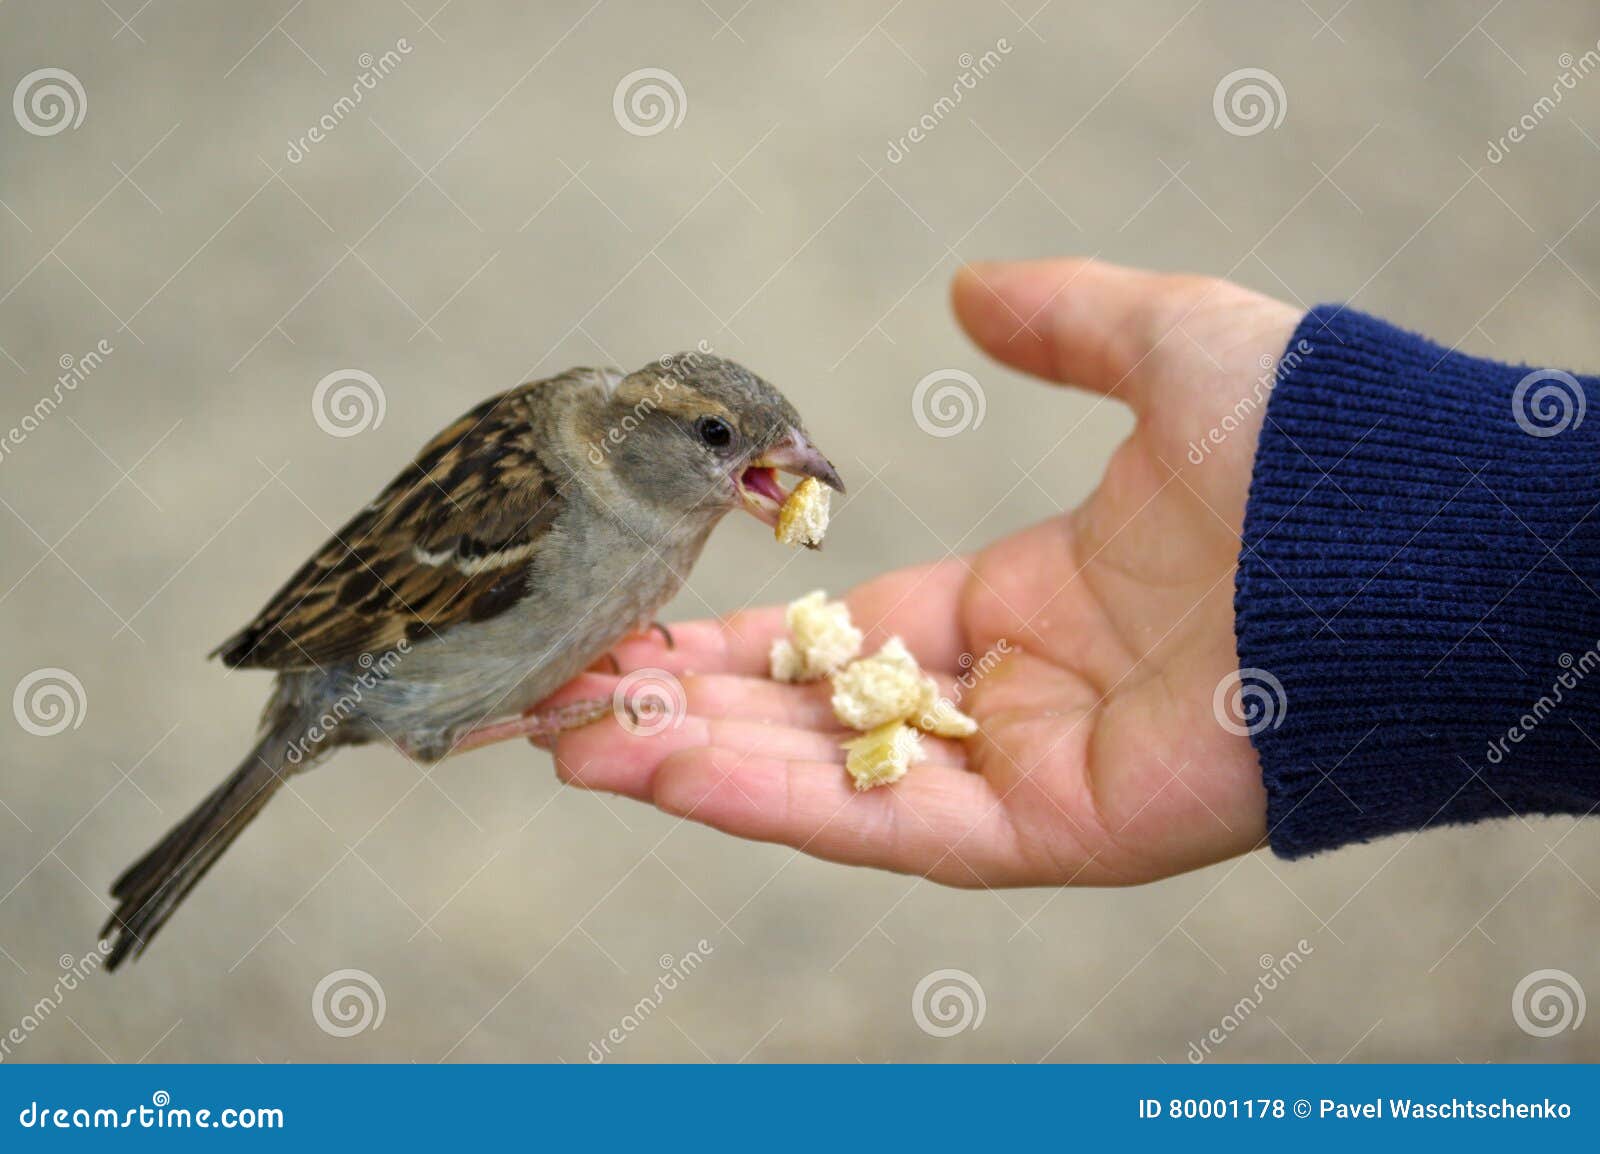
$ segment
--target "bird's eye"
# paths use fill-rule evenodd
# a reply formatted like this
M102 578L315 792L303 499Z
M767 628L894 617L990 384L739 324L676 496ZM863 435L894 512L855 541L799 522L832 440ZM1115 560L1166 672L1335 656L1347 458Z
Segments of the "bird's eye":
M703 443L714 448L726 448L733 440L733 431L727 422L715 417L704 417L697 422L696 429Z

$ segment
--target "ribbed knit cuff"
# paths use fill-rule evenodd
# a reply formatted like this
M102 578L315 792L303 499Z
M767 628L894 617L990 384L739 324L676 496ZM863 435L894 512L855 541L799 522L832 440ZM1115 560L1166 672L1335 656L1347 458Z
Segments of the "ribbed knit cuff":
M1246 512L1235 599L1238 653L1245 687L1261 694L1251 735L1263 765L1272 848L1288 858L1396 832L1512 814L1591 812L1600 801L1600 414L1584 416L1600 380L1471 358L1339 306L1320 306L1305 317L1285 353L1267 409Z

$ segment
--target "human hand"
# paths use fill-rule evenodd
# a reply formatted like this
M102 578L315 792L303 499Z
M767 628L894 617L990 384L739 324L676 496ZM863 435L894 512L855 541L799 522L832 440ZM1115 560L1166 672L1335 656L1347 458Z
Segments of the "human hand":
M630 796L738 836L786 844L821 858L912 873L957 886L1134 883L1194 869L1252 849L1264 838L1267 803L1250 740L1221 726L1212 709L1217 686L1236 668L1232 579L1267 381L1300 316L1297 309L1224 281L1146 273L1087 260L982 264L961 270L952 286L955 314L978 346L1011 367L1121 400L1134 408L1138 427L1111 457L1099 487L1081 506L962 558L901 570L868 582L845 596L870 652L897 633L947 691L967 667L989 670L960 692L960 707L979 721L979 733L964 744L927 740L929 759L892 787L856 794L846 776L826 685L786 686L766 679L768 646L785 631L781 606L673 627L676 648L631 642L618 653L623 666L658 666L683 677L688 716L652 735L631 732L614 718L561 736L555 750L558 774L571 784ZM588 673L559 696L592 698L611 692L618 679ZM1213 445L1209 431L1231 429Z

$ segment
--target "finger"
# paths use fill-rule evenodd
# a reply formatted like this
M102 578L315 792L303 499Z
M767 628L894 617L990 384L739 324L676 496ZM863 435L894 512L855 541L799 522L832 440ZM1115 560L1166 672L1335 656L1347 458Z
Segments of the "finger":
M845 728L834 715L831 703L831 687L827 681L798 685L779 683L766 678L711 675L689 678L684 682L689 713L702 718L759 721L829 733L841 731Z
M958 598L970 571L962 558L949 558L944 561L895 571L861 585L844 596L855 624L865 632L865 650L872 653L890 635L900 635L922 664L932 670L956 671L963 643L958 624ZM660 641L629 639L615 650L622 672L643 668L660 668L679 676L706 674L768 675L772 641L787 635L784 607L772 606L740 611L723 620L703 620L671 625L676 646L669 650Z
M1069 383L1100 393L1120 392L1137 401L1133 372L1159 336L1153 321L1165 293L1184 280L1092 260L1056 259L1012 262L979 262L959 270L952 284L952 303L959 321L976 344L1000 362L1045 379Z
M565 783L646 800L650 797L654 775L666 760L678 753L698 748L717 747L752 756L832 764L837 777L845 778L843 740L855 735L740 720L724 721L690 716L655 733L635 731L630 725L612 717L562 736L555 749L556 774ZM959 768L965 765L965 752L959 743L926 737L921 744L927 758L921 767L937 765Z
M728 675L686 676L680 680L665 672L636 671L622 676L586 672L540 704L534 712L544 712L580 701L595 701L614 696L645 696L682 714L709 719L738 719L761 721L827 732L844 730L835 717L831 705L831 687L827 681L796 685L781 683L766 678Z
M599 701L613 696L620 679L611 673L590 670L580 674L534 707L528 713L548 713L565 706L584 701Z
M765 674L772 639L785 635L784 610L780 605L743 611L725 619L707 619L671 624L675 645L669 649L660 638L630 638L612 650L622 673L645 667L660 668L679 676L710 673Z
M832 706L832 686L828 680L801 684L787 684L760 677L725 675L688 676L678 682L669 675L650 674L643 678L586 672L540 704L534 712L545 713L579 702L614 698L619 717L626 715L626 699L641 699L653 717L661 705L668 712L708 719L752 721L804 729L846 737L853 734L837 717ZM964 692L950 675L931 674L942 697L956 703Z
M685 679L684 684L689 712L699 717L754 720L842 734L847 728L835 715L831 702L832 686L828 681L791 685L760 678L714 675ZM961 697L955 679L947 675L931 674L942 697L954 701Z
M1021 850L1018 834L995 793L981 776L948 766L920 765L893 786L857 793L836 764L714 748L686 750L667 759L654 776L652 797L660 809L740 837L782 844L826 860L923 875L946 884L963 886L1023 884L1039 879Z

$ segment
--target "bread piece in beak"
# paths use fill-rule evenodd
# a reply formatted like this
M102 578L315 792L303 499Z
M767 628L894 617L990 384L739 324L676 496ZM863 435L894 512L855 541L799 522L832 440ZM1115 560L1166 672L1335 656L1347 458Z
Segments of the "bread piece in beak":
M737 483L745 509L764 524L776 529L781 508L788 495L775 475L780 471L814 479L842 494L846 489L836 470L803 433L796 429L741 471Z

